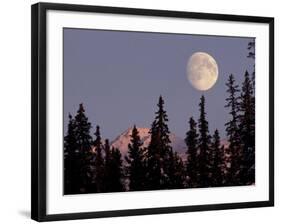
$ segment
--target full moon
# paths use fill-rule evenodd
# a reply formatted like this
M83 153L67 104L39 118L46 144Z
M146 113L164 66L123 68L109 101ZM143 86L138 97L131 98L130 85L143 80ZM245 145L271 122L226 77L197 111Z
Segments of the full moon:
M198 90L204 91L208 90L213 87L216 82L218 78L218 66L214 58L210 55L204 52L195 52L189 59L187 65L187 78L193 87L197 89Z

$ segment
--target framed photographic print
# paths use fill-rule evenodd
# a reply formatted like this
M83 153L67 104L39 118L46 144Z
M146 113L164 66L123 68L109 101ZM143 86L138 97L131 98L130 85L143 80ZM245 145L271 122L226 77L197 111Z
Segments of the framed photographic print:
M274 18L170 11L44 3L32 5L32 218L38 221L45 221L137 215L274 206L274 24Z

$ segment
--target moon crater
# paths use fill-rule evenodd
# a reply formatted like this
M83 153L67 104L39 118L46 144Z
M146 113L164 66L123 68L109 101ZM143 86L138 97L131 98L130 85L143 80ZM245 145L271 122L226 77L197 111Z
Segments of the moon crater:
M197 89L198 90L204 91L208 90L213 87L216 82L218 78L218 66L214 58L210 55L204 52L195 52L189 59L187 65L187 78L193 87Z

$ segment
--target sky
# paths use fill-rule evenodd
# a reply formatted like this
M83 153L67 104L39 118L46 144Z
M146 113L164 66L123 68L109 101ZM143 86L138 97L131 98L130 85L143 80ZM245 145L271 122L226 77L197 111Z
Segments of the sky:
M64 28L64 69L64 130L66 131L69 113L75 115L78 109L79 104L83 103L88 117L93 127L100 125L102 137L113 140L124 131L135 124L139 127L150 127L154 119L159 96L162 95L165 102L164 108L167 112L170 131L183 138L189 129L188 120L192 116L197 120L199 116L199 100L203 93L206 99L206 110L210 133L218 129L222 138L225 138L225 124L229 118L228 111L224 106L227 95L225 82L231 72L235 77L237 84L241 85L246 69L252 74L254 67L254 60L246 57L248 53L247 44L254 38L246 37L235 37L177 34L115 31ZM212 88L206 91L196 90L187 79L186 68L189 57L196 52L205 52L211 55L216 61L219 73L217 81Z

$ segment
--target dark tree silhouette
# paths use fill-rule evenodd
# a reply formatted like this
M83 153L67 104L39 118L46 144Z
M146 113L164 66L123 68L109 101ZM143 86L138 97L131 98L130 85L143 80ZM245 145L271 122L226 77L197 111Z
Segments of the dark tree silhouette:
M100 127L98 126L96 126L96 130L94 134L95 134L96 138L94 142L95 155L94 166L94 182L96 186L96 191L99 192L103 192L104 190L104 177L105 173L104 164L104 160L102 152L103 148L102 141L101 142Z
M152 124L150 131L151 136L151 140L147 150L147 164L148 168L147 177L147 186L149 190L165 189L169 184L169 178L167 175L168 168L167 164L169 164L168 159L169 161L169 153L171 149L169 135L169 129L167 124L168 118L165 110L164 109L164 100L160 95L158 105L157 103L158 108L155 119Z
M177 153L178 152L173 152L172 148L169 152L169 159L165 162L167 162L167 168L168 166L167 173L167 177L170 179L168 179L166 187L169 189L179 189L184 187L185 179L186 178L185 173L184 164L182 160Z
M248 43L248 48L247 46L248 52L247 58L248 56L248 58L252 58L255 59L255 39L254 39Z
M112 168L112 155L110 147L109 140L107 139L105 140L104 149L104 171L103 188L104 192L111 192L112 186L111 184L112 180L113 173Z
M242 157L239 124L238 118L239 112L239 100L237 95L239 92L238 86L235 82L234 76L231 73L226 84L227 88L227 93L230 95L226 99L226 103L225 107L229 109L230 120L225 124L227 137L228 137L229 146L228 148L229 160L227 161L230 165L227 170L227 184L230 185L240 184L240 177Z
M135 125L132 130L131 138L131 142L128 145L128 154L125 158L128 164L126 168L129 178L129 187L130 191L135 191L142 190L145 188L146 172L145 162L144 151L142 147L142 143L137 129Z
M80 104L77 113L75 117L75 124L76 128L75 135L77 139L77 157L78 171L79 181L78 179L77 183L79 186L79 192L82 193L86 193L90 191L94 188L93 181L92 162L93 164L93 154L92 150L93 140L90 134L91 124L85 114L85 110L84 109L83 104Z
M251 59L255 60L255 39L254 39L248 43L248 53L247 57ZM253 71L251 75L251 79L253 91L253 96L255 93L255 64L253 70Z
M198 144L199 150L198 162L199 180L199 186L202 187L209 187L211 182L210 179L210 171L211 163L210 165L211 160L210 143L210 138L208 125L208 121L206 120L205 103L205 98L202 94L199 105L200 115L200 117L198 122L199 132L199 140Z
M123 172L121 154L118 148L112 148L111 152L112 156L111 165L111 173L112 171L111 180L111 187L110 192L117 192L124 191L125 189L123 183Z
M241 137L243 154L243 159L242 157L243 164L242 168L241 177L242 184L251 184L255 182L255 105L253 91L253 86L250 79L248 71L246 71L244 81L242 84L242 89L240 99L240 111L239 122L240 120L239 132Z
M186 166L187 186L190 187L197 187L198 185L198 140L197 125L192 116L189 121L189 130L186 134L185 142L187 147L187 153L186 151L187 157Z
M211 145L212 155L212 166L211 170L212 176L211 180L212 182L212 186L222 186L223 184L224 177L223 173L225 168L224 163L224 150L223 146L221 146L220 138L218 130L216 129L213 136Z
M74 194L79 193L80 188L79 183L80 183L79 176L79 172L80 168L78 162L79 157L78 156L78 151L77 140L75 130L76 132L76 126L75 121L69 113L69 121L66 135L64 138L64 194Z
M249 163L250 161L251 167L248 171L249 184L250 183L254 183L255 181L255 145L250 151L248 158L247 159ZM252 114L252 123L255 124L255 64L253 67L253 71L251 75L252 93ZM253 39L248 45L248 51L249 49L248 57L253 59L254 61L255 59L255 39ZM254 128L252 128L253 130L254 133Z

